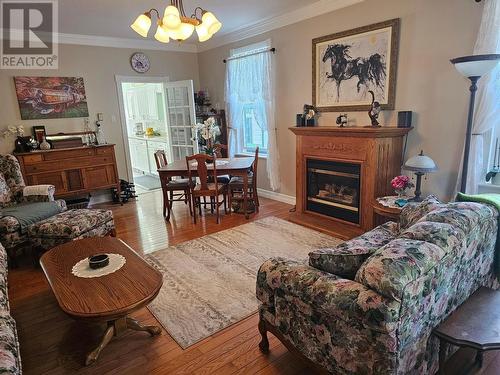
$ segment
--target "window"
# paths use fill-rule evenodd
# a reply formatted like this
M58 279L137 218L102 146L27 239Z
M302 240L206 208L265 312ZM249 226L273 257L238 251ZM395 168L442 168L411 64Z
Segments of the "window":
M234 70L237 71L238 76L232 76L238 79L239 86L232 85L240 103L230 102L230 111L242 111L238 116L232 116L233 121L239 124L232 124L233 129L238 129L239 133L235 147L236 153L253 154L258 146L259 148L259 155L266 156L268 153L268 126L266 114L266 103L260 94L254 96L248 95L242 100L241 92L248 91L244 94L255 92L251 84L247 85L244 82L261 82L266 78L262 75L265 71L261 69L256 69L254 60L255 54L270 48L271 46L270 40L235 49L230 51L230 58L236 58Z

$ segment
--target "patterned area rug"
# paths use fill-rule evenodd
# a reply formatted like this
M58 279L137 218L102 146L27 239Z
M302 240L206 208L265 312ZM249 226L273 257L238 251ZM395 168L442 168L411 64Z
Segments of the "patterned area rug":
M341 240L275 217L269 217L210 235L149 254L145 258L163 274L163 286L158 296L149 306L150 310L180 346L184 349L209 336L247 317L258 310L258 301L255 296L256 275L259 267L266 260L272 257L280 257L306 261L309 252L314 248L336 246Z

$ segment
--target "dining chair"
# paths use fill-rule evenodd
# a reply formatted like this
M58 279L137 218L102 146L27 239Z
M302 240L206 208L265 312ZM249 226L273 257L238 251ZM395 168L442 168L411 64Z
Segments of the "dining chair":
M216 178L217 174L216 156L211 156L204 154L198 154L190 156L186 156L186 161L189 180L196 178L192 171L196 170L199 181L196 185L192 185L190 193L192 201L194 223L196 224L196 207L198 207L200 216L202 215L202 205L201 198L210 197L212 214L215 206L217 224L220 224L220 212L219 208L223 203L225 212L227 215L227 185L219 183ZM213 182L208 182L210 176ZM207 167L207 163L211 164L210 168ZM222 201L219 200L222 194Z
M163 193L163 216L169 221L171 214L172 206L174 201L184 201L184 203L189 205L190 215L192 214L190 191L190 187L193 183L190 184L191 179L182 178L176 179L169 178L167 179L162 179L161 185ZM167 166L168 162L164 150L159 150L154 153L157 169Z
M224 149L227 156L228 147L227 145L219 143L218 143L213 146L214 151L214 155L218 158L222 158L223 156L223 151ZM220 175L222 176L217 176L217 179L219 183L223 184L227 184L230 182L231 176L229 175ZM214 181L210 181L208 182L212 182Z
M259 213L259 199L257 191L257 173L258 163L259 147L256 147L255 153L254 160L252 164L251 170L248 171L248 188L247 192L248 196L247 200L253 202L255 206L255 211ZM236 177L232 177L228 185L229 193L228 191L229 201L229 209L232 210L232 204L233 200L243 201L243 193L244 188L243 177L239 176L234 176ZM234 193L241 193L241 196L236 199Z

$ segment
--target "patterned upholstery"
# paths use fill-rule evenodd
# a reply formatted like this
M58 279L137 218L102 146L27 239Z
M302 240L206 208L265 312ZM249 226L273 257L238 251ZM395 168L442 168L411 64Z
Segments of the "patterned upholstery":
M112 211L103 209L77 209L66 211L47 219L32 225L28 229L29 238L33 246L43 250L47 250L61 244L74 240L89 237L106 236L114 230L114 221Z
M24 193L26 186L21 171L19 163L13 155L0 155L0 208L17 204L24 203L46 201L54 201L55 187L51 185L29 186L30 190L34 188L40 191L40 195L25 195ZM0 217L0 239L10 256L16 256L13 253L14 249L20 245L27 243L28 239L26 233L21 233L19 223L12 217ZM64 200L56 200L62 211L66 210L66 204Z
M492 271L498 225L498 212L492 206L474 203L437 204L429 211L429 199L419 207L414 205L411 217L405 218L411 225L379 249L363 263L352 281L304 264L273 258L262 265L257 276L257 297L261 301L260 316L306 357L335 374L434 374L438 366L438 340L431 335L432 330L481 286L499 287ZM371 238L368 233L363 238Z
M10 310L7 292L8 288L7 281L7 255L5 250L0 243L0 374L21 374L22 372L21 368L19 344L17 334L15 321L10 315Z
M334 248L320 249L314 251L309 254L309 264L317 269L350 279L354 279L355 274L366 259L381 247L391 241L398 235L399 227L396 223L390 222L377 227L373 230L353 239L340 244Z

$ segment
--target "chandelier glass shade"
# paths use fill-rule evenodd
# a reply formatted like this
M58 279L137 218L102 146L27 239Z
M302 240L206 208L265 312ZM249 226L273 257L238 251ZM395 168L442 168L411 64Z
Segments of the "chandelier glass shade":
M152 14L155 13L157 18L157 29L154 37L158 42L167 43L171 40L183 41L189 38L196 31L200 42L207 41L217 32L221 29L222 23L216 18L214 14L199 7L195 9L191 17L187 17L183 7L182 0L170 0L170 5L166 7L162 17L157 9L151 9L143 14L139 15L131 26L131 28L143 37L147 38L152 22Z

